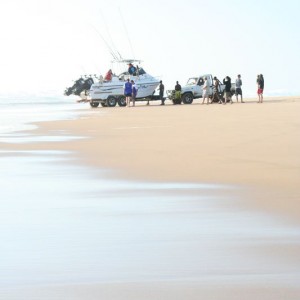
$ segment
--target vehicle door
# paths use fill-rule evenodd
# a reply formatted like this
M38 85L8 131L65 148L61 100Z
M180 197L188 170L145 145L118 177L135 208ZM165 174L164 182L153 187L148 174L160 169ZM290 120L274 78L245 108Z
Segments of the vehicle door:
M209 89L208 91L210 96L211 95L213 94L213 79L212 75L206 75L207 81L208 81Z
M197 84L196 82L194 93L195 97L201 97L202 95L202 89L204 82L204 81L203 77L199 77L197 80Z

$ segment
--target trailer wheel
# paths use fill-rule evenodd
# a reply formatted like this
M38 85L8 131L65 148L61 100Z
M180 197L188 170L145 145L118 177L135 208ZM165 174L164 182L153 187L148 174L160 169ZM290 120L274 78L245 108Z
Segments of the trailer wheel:
M191 93L187 93L183 95L181 99L184 104L192 104L193 100L193 94Z
M94 108L98 107L99 106L99 102L95 102L91 101L90 104L91 107Z
M109 96L106 102L108 107L112 107L116 106L117 102L116 98L112 96Z
M117 101L119 106L123 107L126 106L126 100L125 96L119 96L118 100Z

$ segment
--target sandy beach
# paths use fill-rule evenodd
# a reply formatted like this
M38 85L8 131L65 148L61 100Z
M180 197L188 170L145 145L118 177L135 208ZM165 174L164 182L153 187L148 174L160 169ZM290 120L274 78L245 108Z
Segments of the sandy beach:
M199 99L191 105L173 105L167 101L165 106L160 106L158 101L148 106L139 102L136 107L97 108L90 114L77 120L73 120L39 123L39 128L30 134L40 136L52 136L61 132L82 138L57 142L1 143L1 150L6 151L71 151L72 161L64 163L74 163L94 169L109 170L105 175L110 180L118 179L136 182L146 182L220 185L236 187L233 198L238 197L240 201L229 201L225 208L232 213L242 211L265 214L279 220L285 224L299 228L300 206L300 135L300 97L269 98L262 104L258 104L255 99L246 99L246 104L237 103L225 105L201 105ZM235 271L224 280L214 276L198 275L194 277L188 274L184 280L179 278L165 279L132 280L117 282L55 285L42 287L29 287L7 290L2 299L33 299L32 294L38 299L196 299L202 298L209 299L300 299L299 276L293 277L291 284L286 276L286 285L281 288L282 280L272 275L271 264L262 269L258 268L246 269L253 275L259 273L262 279L261 283L255 278L243 281L243 274ZM258 252L262 258L273 257L275 261L279 258L290 266L295 265L294 274L299 273L299 244L284 242L279 246L274 242L276 238L270 236L266 245L256 246L257 241L247 240L244 246L247 251ZM215 195L231 194L221 189L214 191ZM84 104L82 113L91 111L88 104ZM196 256L196 247L191 253L191 257ZM169 247L175 249L177 244L173 244ZM182 209L185 205L181 203L178 207ZM19 298L20 293L26 298ZM224 265L224 273L228 271Z
M114 176L130 179L168 181L238 184L254 188L251 202L256 203L257 207L295 217L296 221L300 214L300 184L300 145L299 128L300 98L295 97L287 98L267 98L264 104L259 104L253 99L246 99L247 104L235 103L231 105L201 105L199 100L190 105L173 105L169 103L163 107L159 106L159 102L154 102L149 106L139 102L136 107L126 108L99 108L94 110L92 115L78 120L40 123L36 134L50 136L62 130L77 136L88 137L86 139L56 143L34 143L18 145L2 145L3 149L18 149L37 150L46 149L71 150L82 163L95 167L106 168L115 170Z

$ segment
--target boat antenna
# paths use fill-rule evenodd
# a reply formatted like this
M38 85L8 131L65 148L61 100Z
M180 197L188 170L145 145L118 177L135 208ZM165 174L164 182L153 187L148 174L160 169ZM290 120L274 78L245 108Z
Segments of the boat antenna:
M100 37L105 44L113 58L115 59L113 60L118 60L118 57L117 56L114 52L110 46L101 34L97 29L97 28L92 25L91 25Z
M128 39L129 43L132 53L134 60L135 58L135 57L132 45L127 29L126 25L124 21L124 19L120 8L119 6L119 11L123 25L124 28Z
M113 52L115 56L114 58L118 56L115 54L118 54L120 61L122 58L122 56L120 54L113 41L110 33L109 28L107 25L106 19L103 13L102 14L102 10L100 8L100 13L105 25L106 30L110 40L110 42L112 46L111 48L113 48L114 52Z

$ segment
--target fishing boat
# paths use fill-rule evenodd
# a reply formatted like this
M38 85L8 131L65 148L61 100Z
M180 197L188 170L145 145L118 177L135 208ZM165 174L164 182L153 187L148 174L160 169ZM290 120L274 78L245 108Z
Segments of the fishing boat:
M122 106L126 106L126 103L124 93L124 85L127 80L133 80L138 90L137 94L136 101L143 101L158 100L159 96L154 95L155 91L161 81L158 78L154 77L146 72L143 68L139 66L141 62L140 60L130 59L118 59L113 62L124 70L118 75L112 73L111 79L106 80L100 77L98 82L93 83L90 88L88 95L88 99L92 107L98 107L99 105L112 107L117 105ZM134 71L131 73L128 66L134 66ZM86 99L87 95L82 95Z

